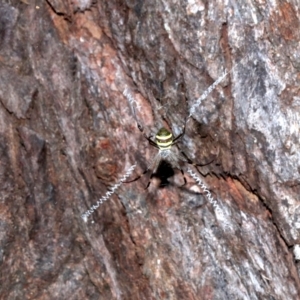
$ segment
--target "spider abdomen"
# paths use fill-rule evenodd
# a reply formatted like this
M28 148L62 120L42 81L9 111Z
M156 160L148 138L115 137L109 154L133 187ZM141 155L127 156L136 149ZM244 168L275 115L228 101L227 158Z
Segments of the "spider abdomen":
M159 149L162 150L166 150L171 149L171 147L173 144L173 137L172 133L165 128L164 127L160 129L156 135L156 143Z

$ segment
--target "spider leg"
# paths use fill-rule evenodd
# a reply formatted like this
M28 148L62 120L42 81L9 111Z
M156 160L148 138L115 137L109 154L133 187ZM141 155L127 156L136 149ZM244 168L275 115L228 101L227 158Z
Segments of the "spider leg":
M139 124L137 122L137 126L138 128L146 139L147 139L150 145L156 147L154 148L159 148L155 142L155 141L152 140L150 135L149 138L144 132L144 128Z
M137 176L137 177L133 179L128 181L124 181L124 183L130 183L136 181L146 174L148 171L152 169L152 173L150 177L150 179L145 189L147 189L149 187L152 178L155 173L160 161L161 161L161 155L159 151L152 160L145 171L141 174Z
M148 189L149 185L150 186L152 178L154 174L155 173L152 173L145 189L145 190Z
M183 177L184 181L183 185L181 187L185 186L187 183L186 176L185 178L184 172L182 168L180 168L181 173Z
M184 134L185 132L185 128L184 131L181 133L173 140L172 145L176 144L179 140Z
M185 134L186 125L189 118L188 117L185 121L183 129L181 133L175 138L174 137L173 144L173 145L178 142L181 137Z
M124 181L124 183L129 183L137 181L139 179L145 175L149 170L149 169L148 167L145 171L133 179L128 181Z
M196 167L198 166L202 167L210 164L216 159L213 159L207 163L203 164L197 164L195 163L190 159L189 158L181 149L181 152L180 159L183 161Z

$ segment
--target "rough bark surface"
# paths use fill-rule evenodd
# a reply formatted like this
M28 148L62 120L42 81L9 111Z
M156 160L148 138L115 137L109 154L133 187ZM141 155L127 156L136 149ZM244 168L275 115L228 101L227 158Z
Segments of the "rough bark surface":
M300 96L299 80L300 72L300 10L298 1L210 1L158 0L154 1L82 0L73 1L51 0L33 3L12 0L0 3L0 181L0 299L300 299L299 265L300 223L300 155L299 146ZM146 169L158 150L150 145L144 135L153 137L162 126L169 128L178 137L186 124L185 133L175 146L195 162L206 166L181 165L184 175L177 169L163 164L145 191L151 171L132 183L125 183L87 218L81 218L133 165L137 166L128 180L133 179ZM227 70L229 75L201 102L196 99ZM188 171L190 167L212 192L210 199ZM144 134L137 128L137 121L144 130ZM188 183L182 186L185 177Z

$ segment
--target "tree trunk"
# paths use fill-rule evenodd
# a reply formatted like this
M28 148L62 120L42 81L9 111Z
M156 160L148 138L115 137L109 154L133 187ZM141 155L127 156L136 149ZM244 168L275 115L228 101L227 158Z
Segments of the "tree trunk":
M300 119L299 76L300 9L298 1L181 1L177 0L145 1L74 1L50 0L34 5L26 1L11 1L0 4L0 176L1 180L0 209L0 299L204 299L300 299L299 265L300 253L300 178L299 123ZM155 137L162 126L174 134L171 150L160 150Z

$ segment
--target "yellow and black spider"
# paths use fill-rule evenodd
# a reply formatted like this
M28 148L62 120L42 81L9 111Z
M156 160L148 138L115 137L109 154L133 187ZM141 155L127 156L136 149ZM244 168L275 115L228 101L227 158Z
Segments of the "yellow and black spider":
M172 133L163 126L157 133L155 137L155 141L151 139L151 136L148 137L144 132L143 128L139 123L138 126L139 130L143 133L144 137L148 140L150 145L156 147L158 150L158 152L151 161L146 170L135 178L129 181L124 182L127 183L133 182L138 180L150 170L152 171L149 181L145 189L149 187L151 180L156 173L160 165L163 161L168 163L172 168L176 168L180 170L184 179L184 185L186 184L186 180L183 169L181 166L184 163L193 164L195 167L200 166L204 166L210 164L213 160L205 164L197 164L191 161L186 154L175 145L185 133L186 121L183 130L175 139Z
M152 171L149 182L146 187L146 190L149 186L152 178L156 173L162 161L169 163L172 168L176 168L180 170L183 176L184 180L184 186L186 183L186 179L184 175L184 172L181 166L182 164L187 163L192 165L196 167L199 166L205 166L211 163L214 159L207 163L203 164L197 164L190 160L186 154L175 145L179 140L185 133L185 129L188 119L192 117L192 115L195 111L195 108L200 105L203 100L206 99L207 95L212 92L219 83L226 77L229 72L226 72L216 80L196 101L190 109L188 117L186 119L182 133L175 138L174 138L172 133L163 126L157 133L155 137L155 141L151 139L151 136L148 137L144 132L143 128L137 121L134 107L132 105L133 100L128 100L131 105L134 117L137 123L139 129L152 146L156 147L159 151L152 160L145 171L134 179L129 181L125 181L125 183L135 182L150 170Z

